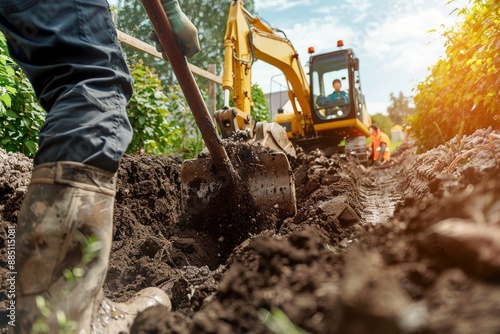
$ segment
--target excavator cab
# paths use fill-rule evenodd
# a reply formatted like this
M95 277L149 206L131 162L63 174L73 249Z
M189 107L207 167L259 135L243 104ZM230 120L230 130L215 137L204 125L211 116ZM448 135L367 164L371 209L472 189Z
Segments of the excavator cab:
M349 115L350 107L350 93L348 75L348 70L344 67L339 67L337 63L335 68L331 68L325 71L317 71L313 72L313 79L315 83L311 86L314 88L312 101L314 102L313 111L319 119L325 120L343 118Z
M316 137L297 141L298 145L313 147L314 146L333 149L345 141L344 151L355 156L360 161L366 160L366 137L370 136L369 129L371 119L366 110L365 99L361 89L361 83L359 69L359 60L355 55L352 49L343 49L332 52L311 56L309 62L309 71L311 115ZM334 81L340 82L340 92L334 93Z
M309 62L312 111L313 120L315 124L324 124L331 123L331 127L338 129L344 126L336 122L340 120L355 120L357 119L367 127L369 126L369 118L366 112L365 100L361 90L359 67L359 61L351 49L344 49L311 57ZM335 81L339 81L341 85L340 93L334 93L333 85ZM366 132L364 131L352 131L346 128L344 132ZM333 125L335 123L339 124L339 126ZM326 128L322 125L322 129Z

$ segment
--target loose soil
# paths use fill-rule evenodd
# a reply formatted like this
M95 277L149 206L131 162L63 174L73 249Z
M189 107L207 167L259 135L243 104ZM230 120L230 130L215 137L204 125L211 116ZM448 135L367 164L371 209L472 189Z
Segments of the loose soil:
M297 195L297 214L269 228L266 218L256 212L251 218L258 228L244 228L236 239L233 234L240 218L216 228L185 222L180 207L180 160L146 155L124 157L118 173L118 189L115 206L113 245L108 273L104 288L106 295L116 301L126 301L144 287L155 286L165 291L172 300L172 311L160 306L148 309L136 318L132 333L297 333L299 329L311 333L500 333L500 138L500 132L485 128L469 136L458 138L418 156L410 142L402 145L393 153L393 162L380 167L364 168L349 156L335 154L327 156L320 149L305 155L300 149L297 158L291 160ZM32 160L0 150L0 205L1 329L7 324L7 233L9 226L15 226L21 203L30 180ZM241 203L223 202L220 208L211 208L210 216L227 209L225 205L234 206L233 217L246 210L248 204L243 197ZM290 326L282 331L275 328L276 324Z

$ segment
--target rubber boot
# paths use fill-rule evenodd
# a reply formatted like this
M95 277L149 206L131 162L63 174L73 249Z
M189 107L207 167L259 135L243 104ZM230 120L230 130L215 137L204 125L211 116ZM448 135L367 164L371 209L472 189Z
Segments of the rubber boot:
M15 332L28 333L39 328L55 334L67 326L74 329L76 333L128 333L136 314L148 307L159 304L170 306L170 301L164 292L156 288L149 288L125 304L114 303L104 298L102 288L106 275L111 247L116 176L101 169L74 162L59 162L40 165L34 168L30 185L19 215L16 237L17 303L16 309L19 321Z

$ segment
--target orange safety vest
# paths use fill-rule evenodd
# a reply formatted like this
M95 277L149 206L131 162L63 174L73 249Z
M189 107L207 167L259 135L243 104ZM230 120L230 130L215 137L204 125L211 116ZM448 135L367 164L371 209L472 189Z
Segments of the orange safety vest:
M390 160L390 148L389 150L390 143L389 138L386 134L379 130L378 130L371 135L373 154L373 160L377 162L380 152L380 144L382 143L386 143L386 147L385 152L383 152L382 160L385 161L389 162Z

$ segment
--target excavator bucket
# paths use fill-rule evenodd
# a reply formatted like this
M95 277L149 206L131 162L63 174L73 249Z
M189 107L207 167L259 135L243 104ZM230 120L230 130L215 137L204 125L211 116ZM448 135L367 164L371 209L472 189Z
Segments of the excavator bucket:
M184 219L188 222L193 222L202 217L208 217L228 209L232 210L237 214L241 214L250 207L267 216L273 215L281 221L286 218L292 216L296 213L296 204L294 178L287 158L284 153L264 151L256 145L248 145L245 153L233 159L233 165L238 178L236 187L232 186L231 176L226 173L217 170L211 157L209 156L184 161L181 173L181 203Z
M256 124L255 123L254 138L249 138L249 141L258 144L275 151L284 153L292 157L296 157L296 151L292 143L288 138L285 128L279 124L274 122L261 121ZM224 139L230 137L239 130L248 133L253 131L254 126L254 121L250 115L236 108L228 108L226 107L215 112L215 119ZM240 126L239 123L244 124L244 126Z
M296 157L296 151L291 141L288 139L286 131L283 126L277 123L273 122L269 123L265 121L261 122L258 122L256 126L254 142L268 148L279 152L283 152L289 155L289 156Z

